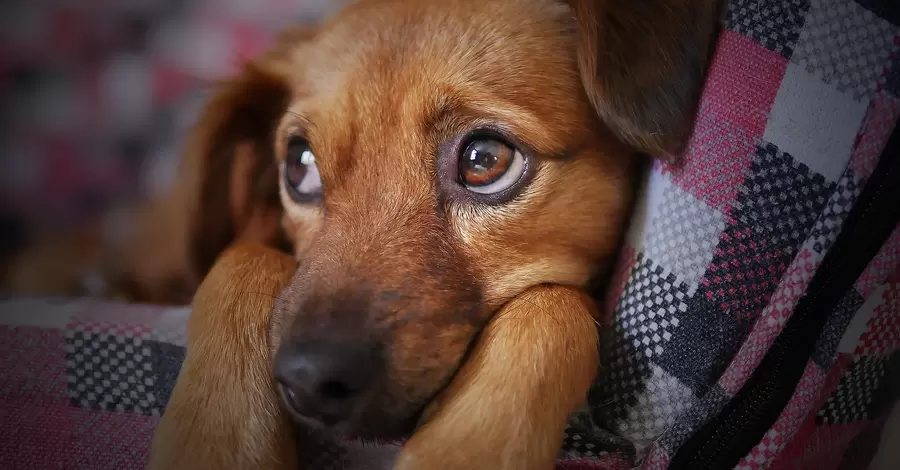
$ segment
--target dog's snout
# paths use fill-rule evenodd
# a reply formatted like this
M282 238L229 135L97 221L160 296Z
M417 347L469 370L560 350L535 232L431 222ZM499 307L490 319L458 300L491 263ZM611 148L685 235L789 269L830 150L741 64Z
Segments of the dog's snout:
M314 420L326 425L333 425L350 418L370 385L380 364L376 348L357 341L313 341L309 342L292 342L282 346L276 356L275 373L288 408L304 418Z

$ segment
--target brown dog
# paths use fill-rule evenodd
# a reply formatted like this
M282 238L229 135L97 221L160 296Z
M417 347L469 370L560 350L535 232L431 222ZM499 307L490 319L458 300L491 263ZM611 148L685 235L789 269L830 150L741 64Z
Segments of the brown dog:
M614 256L629 209L639 151L661 157L678 146L688 132L712 39L717 9L713 1L453 1L368 0L350 6L318 30L289 30L272 50L251 63L207 106L189 153L184 192L195 196L187 214L185 252L191 273L204 273L216 263L195 297L186 361L154 442L150 468L294 468L305 463L286 415L344 436L397 437L416 431L397 460L396 469L545 469L553 466L567 416L582 402L597 367L597 311L584 290L591 280L603 276ZM298 263L246 241L277 244L279 219Z

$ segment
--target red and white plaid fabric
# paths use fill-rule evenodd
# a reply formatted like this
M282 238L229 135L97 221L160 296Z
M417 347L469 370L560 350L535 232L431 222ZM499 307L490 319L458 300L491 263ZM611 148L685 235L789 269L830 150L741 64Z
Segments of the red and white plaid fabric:
M700 426L714 418L749 379L794 311L874 170L900 115L900 14L890 0L730 0L693 134L679 165L655 165L647 175L606 305L614 314L614 327L604 334L601 374L584 411L575 414L566 432L559 468L571 469L620 468L663 469ZM183 356L185 311L80 301L10 300L0 306L0 377L0 468L29 470L51 468L116 469L143 468L152 431L165 405ZM738 463L741 469L865 467L897 389L890 380L900 369L900 225L833 310L811 356L790 400L763 439ZM311 468L357 468L374 454L388 460L398 444L381 448L332 445ZM163 96L178 96L181 63L173 59L150 75ZM252 37L246 51L255 50L264 42L263 35ZM58 156L67 148L64 140L55 147ZM193 67L216 69L201 61ZM223 41L211 39L212 51ZM58 32L75 35L79 28Z

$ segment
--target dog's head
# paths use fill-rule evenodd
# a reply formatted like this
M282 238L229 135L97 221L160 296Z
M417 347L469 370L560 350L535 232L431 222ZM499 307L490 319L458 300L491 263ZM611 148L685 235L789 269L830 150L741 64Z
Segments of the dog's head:
M530 286L546 283L582 286L605 269L617 248L630 205L637 152L663 157L686 137L700 88L715 15L711 2L663 0L654 2L588 1L368 0L350 6L316 30L287 30L272 50L252 62L212 102L201 120L194 173L199 179L192 259L201 272L250 220L261 227L252 238L275 240L279 228L276 214L299 262L296 275L277 303L273 328L277 373L292 411L344 434L391 436L408 432L424 406L452 378L476 335L503 304Z

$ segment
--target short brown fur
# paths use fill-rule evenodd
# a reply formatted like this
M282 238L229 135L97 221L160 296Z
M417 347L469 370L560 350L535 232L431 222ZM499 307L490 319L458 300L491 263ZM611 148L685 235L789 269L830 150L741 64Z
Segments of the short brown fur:
M294 269L294 263L289 257L260 245L244 244L225 252L197 291L187 333L188 351L164 418L158 426L151 451L149 470L189 469L297 469L294 431L286 416L281 413L278 400L272 388L269 346L265 340L269 326L273 300L289 279Z

